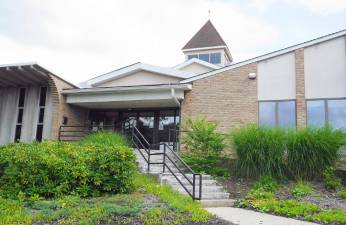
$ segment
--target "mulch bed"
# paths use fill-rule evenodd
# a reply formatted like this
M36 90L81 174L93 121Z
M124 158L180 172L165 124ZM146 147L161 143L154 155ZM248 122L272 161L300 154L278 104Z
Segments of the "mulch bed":
M303 197L298 200L311 203L318 205L320 208L327 209L333 209L337 208L346 211L346 200L342 199L337 196L337 191L328 190L324 187L324 183L321 181L314 181L310 183L314 190L313 194ZM247 179L235 178L237 177L232 177L226 181L222 182L224 186L228 190L230 194L230 198L237 200L244 198L247 194L255 180ZM276 197L283 200L288 199L294 199L290 191L292 186L294 185L294 182L290 181L283 184L280 189L276 193Z

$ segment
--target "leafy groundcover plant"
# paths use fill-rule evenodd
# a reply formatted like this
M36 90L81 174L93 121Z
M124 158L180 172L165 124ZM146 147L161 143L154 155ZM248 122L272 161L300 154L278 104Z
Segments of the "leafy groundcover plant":
M266 176L260 178L253 186L246 197L238 202L238 207L251 208L263 212L294 218L302 219L310 221L320 222L326 224L346 224L346 214L344 211L336 209L330 209L326 210L321 208L317 205L299 200L293 199L282 200L278 199L275 195L280 185L271 177ZM305 191L304 195L309 193L310 189L309 191ZM301 183L299 186L301 187Z
M118 135L114 133L101 133L92 135L79 143L68 143L52 141L47 141L40 143L27 144L23 143L8 145L0 149L0 195L4 197L17 198L19 193L24 193L25 196L33 196L35 195L46 198L60 197L67 194L77 194L83 197L88 196L97 196L103 193L129 193L133 188L133 176L136 170L135 161L135 157L132 150L126 145L124 140Z

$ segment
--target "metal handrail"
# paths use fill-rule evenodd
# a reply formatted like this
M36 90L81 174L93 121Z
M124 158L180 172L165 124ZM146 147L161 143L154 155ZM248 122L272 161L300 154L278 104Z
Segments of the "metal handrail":
M143 157L147 164L148 172L150 169L150 165L155 164L163 164L163 173L165 173L167 167L168 170L188 194L195 200L201 200L202 194L202 175L193 171L179 156L175 151L170 148L170 146L165 143L157 144L159 145L159 150L161 145L163 145L163 153L151 153L152 146L158 145L156 144L150 144L143 135L134 124L134 123L129 120L125 120L123 124L123 134L125 134L125 128L131 129L131 139L133 143L138 150L142 157ZM172 164L192 187L192 192L186 186L178 177L171 167ZM163 161L154 163L150 161L152 155L163 155ZM186 173L177 165L177 161L187 169L188 173L192 174L192 179L188 177ZM199 180L198 187L198 196L196 193L196 179L197 175ZM167 148L170 154L171 152L177 160L172 159L167 152ZM141 138L149 147L145 146L140 139ZM146 158L141 149L143 149L147 155ZM139 140L140 147L134 139ZM170 161L170 164L167 163L167 160ZM138 138L137 134L140 136Z

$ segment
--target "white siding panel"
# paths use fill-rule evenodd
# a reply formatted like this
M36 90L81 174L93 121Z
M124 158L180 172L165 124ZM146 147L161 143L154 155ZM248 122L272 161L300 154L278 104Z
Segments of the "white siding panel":
M284 55L278 56L258 63L258 100L273 100L294 99L296 98L295 77L295 58L294 53L289 53Z
M6 144L14 141L15 120L17 115L18 93L18 89L16 88L4 88L2 92L1 103L0 101L1 106L0 129L0 145Z
M346 97L346 59L345 38L341 37L327 42L322 43L306 48L304 52L305 72L305 91L307 99L320 98L329 98Z

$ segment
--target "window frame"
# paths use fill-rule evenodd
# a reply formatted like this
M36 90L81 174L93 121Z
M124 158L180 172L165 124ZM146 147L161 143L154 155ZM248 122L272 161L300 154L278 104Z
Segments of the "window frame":
M260 127L260 103L265 102L274 102L275 104L275 126L273 127L281 127L279 124L279 103L282 102L294 102L294 110L295 122L294 126L290 127L286 127L292 129L294 128L295 130L297 127L297 103L296 99L281 99L279 100L258 100L258 124Z
M215 65L220 65L222 62L222 52L215 51L217 52L202 53L188 54L187 56L187 60L194 59L192 58L196 58L198 59L209 63ZM213 54L219 54L220 56L220 63L215 63L217 64L211 63L211 55ZM208 55L208 61L207 61L200 59L200 55Z
M306 123L306 127L308 127L309 126L308 121L308 101L323 101L324 105L324 112L325 116L324 121L325 119L325 125L329 125L330 124L329 119L329 112L328 101L331 100L346 100L346 97L338 97L334 98L320 98L306 99L305 101L305 105Z

